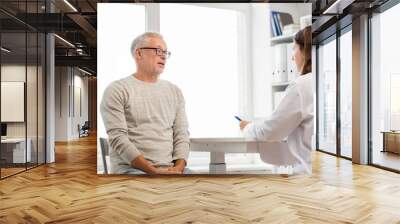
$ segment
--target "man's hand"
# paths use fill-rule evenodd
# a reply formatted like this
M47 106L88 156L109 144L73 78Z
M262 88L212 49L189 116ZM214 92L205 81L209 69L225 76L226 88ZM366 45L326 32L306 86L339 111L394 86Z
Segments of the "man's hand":
M242 120L240 123L240 129L242 130L250 123L252 123L250 121Z
M179 167L173 166L175 167L168 167L167 170L172 172L176 172L180 174L184 173L183 172L183 169Z
M137 157L131 162L131 167L139 169L149 174L182 174L184 169L186 165L186 161L182 159L179 159L175 161L175 163L174 167L169 167L161 168L163 167L158 168L154 167L151 163L146 160L143 155L141 155Z
M156 169L156 174L182 174L182 172L171 168L175 168L173 167L161 167Z
M168 170L172 171L176 171L182 173L183 173L184 169L186 165L186 161L183 159L178 159L174 161L174 165L173 167L169 167Z
M140 169L146 173L151 174L155 174L157 173L157 169L149 162L145 159L143 155L140 155L133 160L132 159L131 166L134 168Z
M174 167L158 168L154 167L150 162L145 159L143 155L141 155L137 157L131 162L131 166L134 168L140 169L141 170L148 174L182 174L184 168L186 164L186 163L183 159L180 163L178 159L176 162Z

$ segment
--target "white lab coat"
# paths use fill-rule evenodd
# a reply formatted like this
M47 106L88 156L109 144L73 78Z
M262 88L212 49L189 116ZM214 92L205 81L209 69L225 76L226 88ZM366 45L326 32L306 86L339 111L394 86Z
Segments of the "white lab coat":
M288 160L294 162L295 173L304 173L311 174L312 170L311 158L312 144L312 138L314 130L314 102L313 98L314 88L312 74L309 73L298 77L288 86L284 97L278 106L268 118L260 122L252 122L245 127L244 132L244 136L250 138L255 138L260 141L274 142L287 140L288 145L288 149L281 153L284 161L282 165L287 165ZM260 156L263 161L268 163L271 159L270 149L265 150L259 149Z

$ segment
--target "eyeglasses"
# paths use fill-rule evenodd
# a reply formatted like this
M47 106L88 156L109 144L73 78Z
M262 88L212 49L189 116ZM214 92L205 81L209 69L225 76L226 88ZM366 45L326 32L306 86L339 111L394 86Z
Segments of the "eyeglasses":
M163 55L167 58L169 58L171 56L171 52L170 51L166 51L165 49L165 51L159 48L155 48L146 47L142 48L139 49L148 49L155 50L156 54L156 55L160 56L164 56Z

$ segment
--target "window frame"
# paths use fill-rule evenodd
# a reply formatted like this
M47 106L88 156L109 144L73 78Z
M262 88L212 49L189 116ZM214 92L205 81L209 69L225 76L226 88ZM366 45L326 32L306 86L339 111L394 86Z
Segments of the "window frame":
M24 139L25 161L24 165L21 170L14 172L10 174L4 175L2 171L3 168L0 162L0 180L2 180L41 166L48 163L48 146L47 123L48 125L47 116L47 96L48 98L47 81L48 69L47 65L49 37L48 33L38 29L26 23L22 22L10 12L3 10L2 14L6 14L11 19L20 22L23 28L20 30L13 31L7 30L0 30L0 46L2 41L2 35L9 34L19 34L24 35L24 61L25 59L24 68L25 75L24 88L24 120L23 125L24 133L21 139ZM33 93L36 101L34 105L36 105L36 113L34 116L36 120L31 121L28 115L28 109L27 105L28 101L27 93L28 77L28 65L33 65L35 67L34 72L30 73L35 75L36 83L33 87L37 89ZM35 161L28 162L28 155L27 151L28 147L28 126L30 120L30 127L33 126L36 135L30 136L31 144L31 156L36 152ZM36 37L35 41L32 45L36 45L34 48L36 58L29 64L28 60L28 48L32 46L28 46L29 33ZM39 74L41 75L44 91L41 94L42 105L39 104ZM4 53L0 53L0 83L2 80L2 73L3 62L2 54ZM39 12L39 3L44 3L41 1L35 1L36 7L36 12L33 13ZM41 147L39 150L39 135L43 133L42 139L43 138ZM25 1L24 10L24 14L28 13L27 3ZM41 118L39 114L39 106L40 106L44 113ZM39 134L39 121L43 126L41 132ZM49 8L46 3L45 12L49 12ZM0 143L0 156L1 158L2 147ZM43 66L41 72L39 73L39 66ZM36 141L36 145L34 145L34 138ZM39 60L40 56L42 57L41 61ZM42 153L39 158L39 152ZM0 106L0 112L2 109L0 104Z
M372 108L373 104L372 99L373 101L372 92L373 94L372 81L373 72L372 63L372 53L373 55L372 46L373 37L372 32L372 20L377 14L381 14L399 4L400 4L399 0L389 0L384 3L373 10L368 11L368 21L367 19L368 27L367 33L368 43L368 61L367 76L368 84L367 88L368 92L367 103L368 111L367 109L368 128L367 132L369 133L367 137L368 141L368 150L367 157L368 165L379 168L385 170L397 173L400 173L400 170L381 165L373 162L373 138L372 121L373 117Z
M352 32L352 23L350 22L343 27L339 29L334 33L324 38L319 40L316 44L316 90L316 150L324 153L348 160L352 161L352 158L342 155L341 144L341 120L340 116L341 110L340 106L341 104L340 88L341 84L341 75L340 52L340 48L341 36L348 32ZM319 88L320 76L319 71L320 57L319 50L320 46L328 43L332 41L336 41L336 77L336 152L334 153L325 150L320 148L319 137L319 128L320 130L319 121L320 117L319 105L320 101ZM344 20L349 20L345 16Z

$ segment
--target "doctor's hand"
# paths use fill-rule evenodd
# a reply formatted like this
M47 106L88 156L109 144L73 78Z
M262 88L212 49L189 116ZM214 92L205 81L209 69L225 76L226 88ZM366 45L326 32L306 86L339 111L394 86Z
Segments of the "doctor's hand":
M250 123L252 123L250 121L242 120L240 123L240 129L242 130Z

